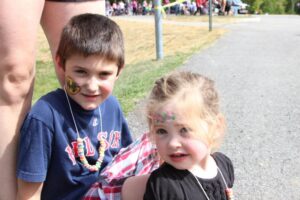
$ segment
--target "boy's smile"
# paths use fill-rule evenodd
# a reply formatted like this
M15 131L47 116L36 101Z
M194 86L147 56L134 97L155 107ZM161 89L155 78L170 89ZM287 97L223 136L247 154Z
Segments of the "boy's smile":
M92 110L98 107L112 92L115 82L118 78L118 67L116 63L105 60L101 56L97 55L92 55L87 57L80 55L74 55L66 61L64 74L66 85L66 89L71 98L79 104L83 109L88 110Z

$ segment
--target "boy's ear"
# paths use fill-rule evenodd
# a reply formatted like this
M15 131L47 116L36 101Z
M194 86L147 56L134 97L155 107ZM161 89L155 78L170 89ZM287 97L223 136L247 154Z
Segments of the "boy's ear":
M57 66L57 70L60 70L65 71L64 66L62 62L61 57L58 55L56 55L55 58L55 65Z
M116 78L118 79L125 66L124 64L123 66L119 67L117 77Z
M65 67L60 56L58 55L55 56L55 62L54 60L55 64L56 72L61 86L64 86L65 80Z

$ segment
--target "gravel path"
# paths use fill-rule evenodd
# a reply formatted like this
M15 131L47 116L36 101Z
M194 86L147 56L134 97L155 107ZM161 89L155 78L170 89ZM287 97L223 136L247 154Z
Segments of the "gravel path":
M300 16L272 16L259 16L258 20L244 22L226 26L230 31L212 46L192 56L181 68L201 73L210 77L215 80L221 96L222 109L227 119L227 136L222 146L221 151L228 155L234 163L236 179L234 187L236 199L243 200L300 200ZM134 134L139 134L148 130L142 116L143 100L135 110L128 115L128 122Z

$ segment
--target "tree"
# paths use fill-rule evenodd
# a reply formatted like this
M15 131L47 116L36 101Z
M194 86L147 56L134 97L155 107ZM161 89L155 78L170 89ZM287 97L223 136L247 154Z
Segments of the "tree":
M258 13L258 14L262 13L277 14L294 13L294 9L295 1L297 0L244 0L245 2L246 3L250 5L250 11L252 11L254 13Z

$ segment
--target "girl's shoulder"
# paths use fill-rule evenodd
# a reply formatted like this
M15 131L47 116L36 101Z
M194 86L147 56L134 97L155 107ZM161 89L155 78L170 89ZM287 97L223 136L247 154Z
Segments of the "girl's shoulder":
M224 154L220 152L214 152L212 155L212 156L216 161L218 165L218 161L219 162L230 164L232 165L232 162L230 158Z
M212 156L216 162L216 163L218 167L224 175L227 180L227 183L229 187L231 187L233 186L234 178L234 169L233 164L230 158L224 154L220 152L216 152L212 154Z

